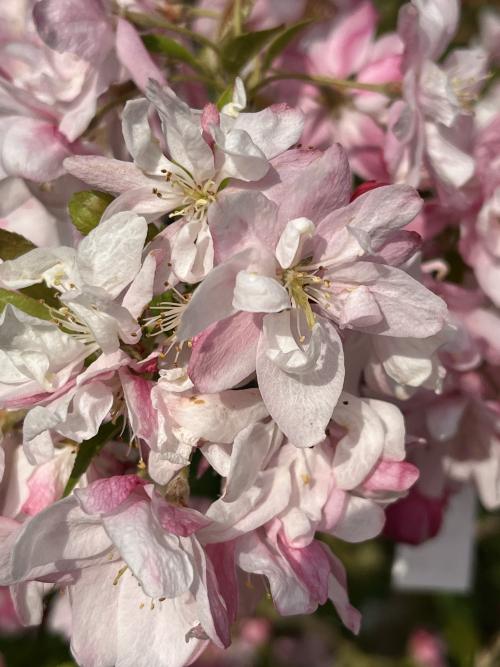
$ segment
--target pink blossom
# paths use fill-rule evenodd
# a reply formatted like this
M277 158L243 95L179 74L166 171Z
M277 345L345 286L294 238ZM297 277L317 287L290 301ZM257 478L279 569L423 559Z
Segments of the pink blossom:
M48 48L41 40L35 29L31 14L34 2L30 1L25 6L19 5L4 26L4 31L0 38L0 48L2 52L2 75L0 79L4 110L0 131L2 138L0 162L4 175L17 176L40 182L54 179L65 173L62 164L65 157L82 150L78 140L95 113L98 98L118 75L117 67L113 61L95 63L67 52L58 53Z
M213 244L206 218L226 178L235 178L245 181L258 181L269 171L271 159L280 154L296 142L302 131L302 114L289 108L269 109L256 113L239 113L246 100L240 84L236 84L233 103L219 115L212 115L210 106L202 113L191 109L168 88L163 89L152 79L146 92L149 99L129 100L124 111L123 126L124 140L135 164L98 157L76 157L66 161L65 166L70 173L99 188L121 194L107 209L106 218L121 211L133 210L154 220L166 213L183 218L175 228L175 235L171 240L173 269L178 279L195 282L203 278L213 265ZM157 112L162 122L163 140L167 147L168 158L161 150L148 120L151 106Z
M459 12L457 0L437 0L426 4L417 0L401 8L398 31L405 46L403 62L404 79L403 88L403 100L395 102L390 110L385 155L392 178L418 186L429 178L435 183L441 195L451 201L452 192L466 184L474 174L474 163L472 152L472 104L485 77L487 61L485 53L480 48L455 50L447 58L443 66L436 64L446 48L456 29Z
M339 142L346 148L353 170L362 177L389 180L383 154L385 137L383 125L386 117L388 98L383 94L355 89L357 82L369 84L397 84L401 79L400 64L403 44L395 33L389 33L375 40L377 14L371 2L350 3L335 14L335 18L316 24L303 33L295 45L285 52L279 63L280 68L289 71L344 80L355 76L354 88L319 88L314 85L292 81L285 81L274 88L276 96L300 107L306 115L303 142L323 149L335 141Z
M339 208L348 198L348 173L338 148L334 147L301 173L302 184L309 174L312 189L298 191L277 209L270 200L253 193L228 194L213 205L214 217L211 228L218 265L200 285L183 313L177 336L181 341L195 336L189 372L197 388L216 391L242 381L255 369L264 400L271 414L288 437L300 439L304 446L320 442L341 390L343 379L343 361L338 333L329 319L344 329L354 329L385 336L398 335L427 337L442 328L444 306L404 272L374 261L359 261L359 257L376 255L393 231L406 224L419 211L419 200L410 189L400 186L378 188ZM316 190L321 180L336 184L338 203L331 198L323 204ZM395 288L413 304L402 317L403 304L393 304L390 295ZM246 332L247 345L243 355L237 343L241 331ZM230 339L221 356L217 348L226 335ZM213 308L210 296L216 290L218 294L217 308ZM223 336L216 322L227 319ZM314 177L321 168L319 183ZM318 306L314 311L309 301Z

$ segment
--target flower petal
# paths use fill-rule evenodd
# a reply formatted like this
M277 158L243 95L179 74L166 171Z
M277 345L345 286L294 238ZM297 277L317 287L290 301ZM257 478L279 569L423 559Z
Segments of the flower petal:
M238 312L223 321L213 324L193 339L191 355L189 363L189 376L199 391L213 393L234 387L246 379L255 371L258 340L260 336L262 316L244 312Z
M122 114L122 128L124 140L128 151L132 157L136 166L146 173L161 176L161 169L170 170L170 162L163 154L154 136L149 123L148 115L151 104L145 99L136 99L127 101Z
M254 313L264 312L269 313L276 313L290 307L290 298L286 289L276 280L270 277L247 271L240 271L237 275L234 289L232 306L237 310L241 310Z
M150 79L156 80L161 86L166 84L165 77L153 61L135 28L127 21L119 16L116 28L116 52L119 60L125 66L134 82L141 91L144 91Z
M124 212L116 214L100 224L81 241L77 253L77 262L80 275L88 285L104 289L109 296L115 297L132 281L139 271L141 264L142 252L147 232L147 224L144 218L131 213Z
M300 110L290 108L285 105L281 106L275 105L256 113L240 113L233 126L233 130L243 130L250 136L252 141L263 153L267 159L273 158L286 150L298 142L303 131L304 117Z
M280 321L290 317L289 310L277 315L267 315L264 320L264 332L259 342L257 356L257 376L263 399L271 414L280 428L294 444L300 447L307 447L315 445L324 440L326 427L331 417L341 391L344 379L344 366L342 344L334 327L324 319L318 317L318 348L317 355L309 369L287 372L269 358L269 350L273 344L273 336L280 334Z
M143 174L133 163L100 156L81 156L68 157L64 162L64 167L67 172L93 187L112 193L123 193L133 189L147 187L151 190L155 186L155 182Z

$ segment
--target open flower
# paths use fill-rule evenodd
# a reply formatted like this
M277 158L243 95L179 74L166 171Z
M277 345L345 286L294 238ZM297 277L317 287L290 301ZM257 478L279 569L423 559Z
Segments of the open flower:
M118 213L99 225L81 242L76 250L68 247L38 248L0 265L0 283L10 289L17 289L42 282L58 291L63 307L52 310L54 320L62 330L86 345L88 355L98 350L108 353L118 350L120 340L134 345L140 338L140 328L136 319L151 297L152 284L149 292L145 289L142 296L143 304L136 297L133 288L133 280L140 277L142 253L147 231L147 225L145 219L132 213ZM129 286L129 291L124 294L124 289Z
M427 173L436 184L442 196L447 196L470 180L474 172L474 160L472 154L472 118L474 102L487 74L487 54L482 48L458 49L450 53L443 65L436 64L447 47L457 28L460 4L455 0L434 0L428 3L415 0L401 8L398 33L405 45L403 61L403 100L394 102L389 114L389 130L386 141L386 161L394 179L418 186Z
M50 181L64 174L63 158L81 150L79 139L95 114L98 98L119 75L118 62L112 57L95 62L85 57L80 57L67 51L58 53L45 45L36 30L32 17L34 0L28 2L10 3L2 22L2 34L0 38L0 52L2 56L2 71L0 75L0 88L2 96L2 117L0 125L1 148L0 159L3 175L18 176L38 182Z
M197 289L183 313L177 335L180 340L195 337L189 371L197 388L203 391L217 391L242 381L256 369L260 390L270 413L290 440L308 447L320 442L343 386L344 366L341 340L333 323L343 329L355 329L376 335L427 338L443 328L446 305L402 270L373 260L394 231L408 223L420 210L420 199L413 189L403 186L387 186L367 192L347 206L334 210L316 221L301 217L284 222L280 217L284 213L263 196L255 193L228 194L217 202L217 214L211 227L219 263ZM305 209L299 193L294 193L297 212ZM308 169L303 169L303 191L307 194ZM239 341L243 336L245 341L243 349Z
M5 560L0 579L11 582L57 581L67 585L74 618L87 619L72 636L72 647L79 662L87 666L129 664L129 642L123 642L121 615L139 620L134 632L145 623L145 654L153 661L163 654L165 634L170 626L174 628L171 647L171 663L180 667L199 647L200 639L210 638L221 647L229 643L229 631L226 608L213 567L195 534L211 522L195 510L168 501L137 477L124 475L97 481L69 498L57 502L19 527L9 526L13 552L22 552L23 556ZM105 633L95 633L94 619L102 626L102 619L109 619ZM161 640L152 641L151 631L161 633ZM87 606L91 603L94 611L89 617ZM97 608L104 614L95 614ZM81 537L85 543L82 551ZM89 641L89 631L94 639Z
M207 213L228 178L258 182L270 168L269 160L296 143L302 131L302 114L286 107L272 107L256 113L239 113L245 98L241 95L241 84L237 84L233 104L220 114L214 105L207 105L203 111L192 110L168 88L161 88L153 79L146 90L147 99L132 100L126 104L123 116L123 132L126 146L135 164L105 158L80 156L66 160L65 166L70 173L101 189L120 194L104 215L109 216L119 211L132 210L153 220L167 213L183 218L173 241L172 258L174 270L180 280L197 283L213 265L213 245L207 222ZM148 120L151 108L158 112L162 125L165 153L159 145Z

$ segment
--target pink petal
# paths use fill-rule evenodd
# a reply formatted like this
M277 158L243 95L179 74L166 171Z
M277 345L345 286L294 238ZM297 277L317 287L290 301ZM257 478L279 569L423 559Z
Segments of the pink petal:
M310 52L313 70L319 72L342 78L347 78L359 69L364 63L369 55L369 49L371 45L376 26L377 14L371 2L360 2L352 11L339 14L332 24L332 28L326 38L313 43Z
M419 476L419 472L418 468L410 463L397 461L381 460L366 479L363 481L363 489L367 491L394 491L399 492L408 490L416 481Z
M29 495L22 507L21 511L25 514L32 516L41 511L62 497L65 485L68 480L70 473L74 463L74 455L69 448L65 451L61 452L50 461L44 464L37 466L27 482L27 486L29 490Z
M199 512L190 508L174 505L169 503L158 495L154 493L153 498L153 510L161 526L168 532L179 536L186 537L190 536L198 530L210 524L211 520Z
M64 160L64 167L66 171L94 188L117 194L144 187L148 187L152 190L154 186L153 181L146 177L133 163L100 156L74 156Z
M151 401L151 390L155 383L131 372L124 368L119 370L119 374L125 398L131 428L135 436L142 439L151 446L156 441L157 435L157 417Z
M164 531L152 515L150 499L146 495L142 497L135 493L130 495L114 512L105 514L101 520L104 528L122 557L141 584L145 594L152 598L164 597L173 598L186 593L193 583L194 571L192 560L178 537Z
M381 259L383 263L386 263L393 266L401 266L411 258L417 252L422 248L422 239L418 232L402 230L398 230L389 236L383 245L377 251L377 257Z
M319 604L324 604L328 598L328 580L330 573L330 564L326 555L319 542L314 541L309 545L300 549L290 546L280 535L279 542L279 548L284 555L291 566L295 574L308 591L313 599Z
M75 54L86 60L93 62L100 60L103 53L112 48L112 28L99 0L86 0L82 3L78 0L42 0L36 2L33 11L33 16L39 35L49 47L61 53L68 52Z
M195 336L214 323L227 318L233 314L235 310L232 304L235 281L239 271L246 269L258 253L252 249L248 249L234 256L226 262L214 268L197 288L184 312L177 330L177 337L181 342ZM218 296L214 300L214 295Z
M99 480L84 489L76 489L75 494L83 510L88 514L105 514L113 511L123 503L136 488L144 485L146 482L135 475L121 475Z
M407 497L402 499L391 505L386 510L387 519L383 534L395 541L414 545L418 545L437 535L441 527L447 502L446 498L434 498L421 494L415 487Z
M247 248L252 247L262 248L262 252L273 253L279 238L280 231L276 222L278 211L277 206L260 193L251 191L236 192L228 190L226 193L222 193L212 205L209 210L209 224L214 244L215 262L221 263Z
M439 332L443 327L447 314L447 308L445 302L405 272L396 268L364 261L359 261L335 270L330 276L338 284L349 284L351 289L356 285L364 285L368 287L384 317L385 322L372 326L362 328L368 332L399 337L426 338Z
M210 560L206 555L204 549L197 542L193 540L193 551L198 575L195 580L193 593L196 599L198 616L201 627L215 644L221 648L227 648L231 642L231 637L227 610L219 590L217 577L213 566Z
M320 529L329 532L333 530L337 522L344 512L346 501L346 492L335 487L331 491L323 508L323 515Z
M347 593L347 583L345 570L340 560L335 557L331 551L326 545L322 545L330 561L331 573L329 580L329 596L345 626L355 634L359 633L361 618L360 612L350 604Z
M374 254L390 237L391 233L406 225L417 216L422 206L422 200L415 189L405 185L391 185L377 187L360 195L346 207L334 212L318 226L317 233L326 244L322 249L322 257L326 259L338 257L340 248L346 244L344 237L346 229L354 237L351 244L356 241L366 253Z
M53 180L64 174L63 160L71 154L70 147L65 138L52 123L30 118L18 117L3 130L3 135L0 156L0 160L4 170L9 176L17 176L39 182Z
M351 189L351 176L345 151L339 144L335 144L291 178L286 189L282 193L282 200L277 202L280 206L279 213L280 223L284 225L290 220L299 217L307 218L317 225L331 212L347 204L349 200Z
M229 622L234 622L236 619L238 608L239 589L235 564L235 541L231 541L222 543L206 545L205 549L207 556L212 564L218 580L218 586L221 594L225 601Z
M216 105L209 103L204 106L202 113L201 120L201 124L203 131L203 136L206 141L212 148L214 144L214 140L211 131L211 125L220 126L220 115Z
M262 316L250 313L241 312L235 314L221 322L216 323L207 328L193 340L192 353L190 358L188 370L189 376L199 391L206 393L214 393L236 386L248 377L255 371L257 347L262 324Z
M129 72L134 82L141 91L145 91L149 80L152 79L157 81L161 85L166 85L165 77L155 64L143 44L136 30L129 22L119 17L116 32L116 49L119 60L126 68Z

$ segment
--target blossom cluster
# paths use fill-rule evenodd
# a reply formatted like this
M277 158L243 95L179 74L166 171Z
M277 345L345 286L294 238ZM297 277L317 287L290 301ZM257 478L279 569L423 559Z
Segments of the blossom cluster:
M0 209L0 418L2 438L0 582L14 606L5 605L4 623L41 624L48 593L58 591L52 613L62 616L76 662L83 667L181 667L194 661L210 643L227 648L239 609L250 611L267 594L281 615L310 614L330 599L346 628L357 634L362 618L349 601L345 571L330 538L358 543L384 533L396 542L418 544L439 534L451 497L472 483L485 509L500 507L500 160L500 89L488 73L499 60L500 17L485 13L482 33L468 47L448 49L460 19L458 0L413 0L401 8L397 31L377 37L377 14L370 0L325 0L313 11L306 2L203 0L195 7L154 0L4 0L0 31Z

